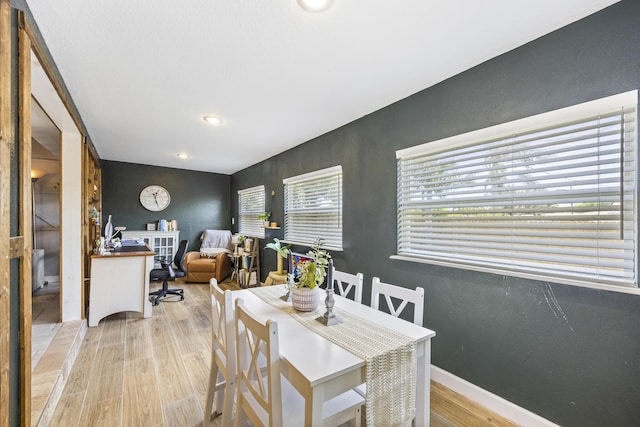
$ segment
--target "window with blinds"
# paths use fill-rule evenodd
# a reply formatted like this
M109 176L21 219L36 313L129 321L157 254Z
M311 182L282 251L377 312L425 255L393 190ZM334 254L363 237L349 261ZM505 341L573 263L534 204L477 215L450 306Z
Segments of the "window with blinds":
M238 191L239 215L239 233L244 235L262 238L265 237L264 221L258 219L258 215L265 213L265 187L263 185L241 190Z
M636 196L637 157L636 142L637 90L479 131L421 145L397 152L398 254L395 258L420 261L564 283L600 287L622 286L637 287L636 259L637 255Z
M320 237L324 247L342 249L342 170L341 165L283 180L285 191L285 241L304 244L312 244Z

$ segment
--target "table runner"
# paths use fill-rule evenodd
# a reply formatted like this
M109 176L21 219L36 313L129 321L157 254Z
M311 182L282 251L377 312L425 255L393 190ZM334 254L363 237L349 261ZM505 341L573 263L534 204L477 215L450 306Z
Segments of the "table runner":
M367 388L366 399L366 422L368 426L380 425L389 426L410 426L414 416L416 387L416 371L417 367L416 352L417 342L409 337L334 307L334 312L343 319L343 323L327 327L314 319L324 314L325 308L323 303L313 312L300 312L294 309L291 304L280 298L283 294L283 288L279 286L252 288L252 292L267 303L288 313L306 327L326 339L365 360Z

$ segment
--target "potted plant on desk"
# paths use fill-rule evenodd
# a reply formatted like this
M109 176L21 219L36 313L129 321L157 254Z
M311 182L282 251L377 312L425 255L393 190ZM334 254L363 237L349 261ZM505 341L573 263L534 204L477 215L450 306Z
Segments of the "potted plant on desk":
M319 287L324 281L327 274L327 269L331 256L328 251L320 248L322 239L317 239L314 245L307 254L308 259L303 260L297 264L296 269L297 274L295 286L292 291L292 303L295 309L301 311L312 311L317 307L321 299L321 294L319 291Z

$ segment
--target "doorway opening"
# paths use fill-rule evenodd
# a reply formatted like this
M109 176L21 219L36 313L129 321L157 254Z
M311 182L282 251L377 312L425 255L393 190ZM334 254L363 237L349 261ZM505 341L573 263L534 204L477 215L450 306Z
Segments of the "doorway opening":
M32 97L31 108L31 125L32 143L31 172L32 184L33 212L32 303L32 369L37 365L61 325L60 300L60 196L61 189L60 168L60 147L61 133L34 97Z

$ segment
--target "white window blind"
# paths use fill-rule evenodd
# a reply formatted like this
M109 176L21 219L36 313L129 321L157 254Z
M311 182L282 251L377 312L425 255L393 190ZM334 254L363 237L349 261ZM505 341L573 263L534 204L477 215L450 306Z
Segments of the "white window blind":
M239 233L244 235L262 238L265 238L264 222L258 218L258 215L265 212L265 187L263 185L241 190L238 191L239 215Z
M334 167L290 178L283 180L285 191L285 240L292 242L306 244L312 244L319 238L323 238L323 246L342 250L342 170L341 166Z
M623 94L416 147L398 152L398 256L473 269L477 267L505 274L573 284L638 286L636 267L637 230L636 221L636 119L637 91Z

